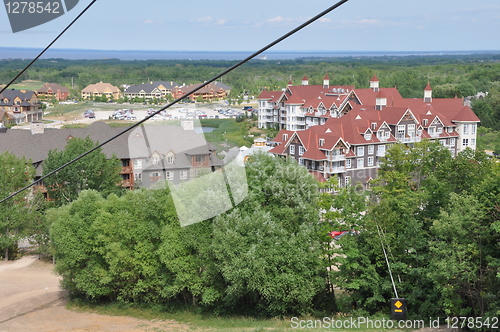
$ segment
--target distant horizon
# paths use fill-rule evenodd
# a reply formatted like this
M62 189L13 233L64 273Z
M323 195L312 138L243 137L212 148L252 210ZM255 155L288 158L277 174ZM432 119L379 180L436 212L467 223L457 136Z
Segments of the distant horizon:
M117 59L126 61L129 60L239 60L256 52L236 50L232 51L208 50L115 50L73 48L50 48L40 59L90 60ZM371 50L365 51L319 50L269 50L260 54L257 58L272 60L288 60L306 57L327 57L378 56L405 56L418 55L422 56L451 55L490 54L495 54L500 53L500 50L438 50L416 51L383 51ZM34 59L43 48L27 47L0 47L0 59Z

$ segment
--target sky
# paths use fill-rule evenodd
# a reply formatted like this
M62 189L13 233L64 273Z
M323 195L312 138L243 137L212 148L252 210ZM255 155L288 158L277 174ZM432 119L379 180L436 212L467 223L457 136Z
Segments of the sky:
M309 1L290 0L286 1L269 0L235 1L220 0L200 1L176 1L154 0L144 1L122 0L97 0L92 7L51 47L59 49L134 50L235 51L256 51L307 20L333 5L334 1L319 0ZM500 0L471 1L467 0L350 0L339 8L272 48L271 51L405 51L445 51L500 50ZM0 8L0 47L16 47L45 48L92 0L79 0L77 6L59 18L28 30L12 33L5 7Z

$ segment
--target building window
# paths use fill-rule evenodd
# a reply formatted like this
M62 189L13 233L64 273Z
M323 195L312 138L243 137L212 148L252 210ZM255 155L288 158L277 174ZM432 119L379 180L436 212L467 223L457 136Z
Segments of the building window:
M377 123L372 123L371 125L371 129L374 130L376 129L377 125Z
M364 166L364 158L358 158L357 161L357 168L363 168Z
M142 173L134 173L134 180L137 181L142 181Z
M134 169L142 169L143 165L143 160L141 159L134 159Z
M305 150L303 146L299 146L299 155L302 156L304 154Z
M168 156L167 159L167 164L173 164L174 160L174 157L172 156Z
M361 147L357 147L357 156L364 156L364 148L362 145Z
M151 158L151 163L154 164L159 164L159 157L157 156Z
M346 159L345 164L346 162L345 166L346 164L346 168L351 168L351 159Z
M316 161L312 161L312 162L311 166L314 171L316 168Z
M283 141L285 141L285 143L288 139L288 134L283 134Z
M450 138L449 143L450 146L455 146L455 138Z
M371 135L372 137L371 133L365 133L364 136L365 140L371 140Z
M467 147L469 144L469 140L467 139L463 139L463 145L462 143L463 147Z
M369 145L368 148L368 154L371 155L369 154L374 154L374 145Z
M464 124L463 127L463 134L469 134L469 124Z
M166 179L170 181L173 181L174 179L174 172L172 171L167 171L166 174Z
M476 139L472 138L470 142L470 146L473 147L475 147L476 143Z
M160 174L159 172L151 172L150 175L150 182L155 182L159 180Z
M386 146L384 145L379 145L378 147L378 151L379 155L385 155Z
M319 146L323 146L325 141L323 140L325 139L319 139Z
M347 186L351 184L351 178L350 176L346 176L345 179L345 186Z
M441 139L440 138L439 143L444 146L445 144L446 139L445 141L445 139Z
M304 166L304 159L303 158L299 158L299 165Z
M428 124L428 119L423 119L423 126L427 126Z
M471 134L476 134L476 124L471 124Z
M294 155L295 153L295 146L294 145L290 145L289 150L290 150L290 154Z
M199 163L204 162L205 157L203 156L196 156L195 159L196 163Z
M398 131L397 135L399 135L396 137L400 138L404 138L405 136L405 125L398 125Z
M180 173L180 178L181 180L185 180L187 179L188 171L186 170L181 170Z
M374 157L368 157L368 166L373 166L374 162Z

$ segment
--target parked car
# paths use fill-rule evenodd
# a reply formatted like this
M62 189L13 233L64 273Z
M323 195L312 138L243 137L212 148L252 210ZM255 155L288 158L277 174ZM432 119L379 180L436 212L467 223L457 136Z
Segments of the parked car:
M89 118L95 118L95 112L92 110L86 110L83 115L84 117Z

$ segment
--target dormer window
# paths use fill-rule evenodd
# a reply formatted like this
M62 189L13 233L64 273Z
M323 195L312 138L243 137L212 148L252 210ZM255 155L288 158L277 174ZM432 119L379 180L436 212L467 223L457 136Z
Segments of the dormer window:
M325 142L324 139L319 139L319 146L323 146Z
M372 134L370 133L365 133L364 136L365 140L371 140L372 136Z
M282 139L283 137L283 141L287 141L288 139L288 134L283 134L283 135Z
M173 156L169 156L166 158L167 164L173 164L174 162L174 158Z
M371 125L371 129L374 130L377 128L377 123L372 123Z
M428 124L428 119L423 119L423 126L427 126Z

